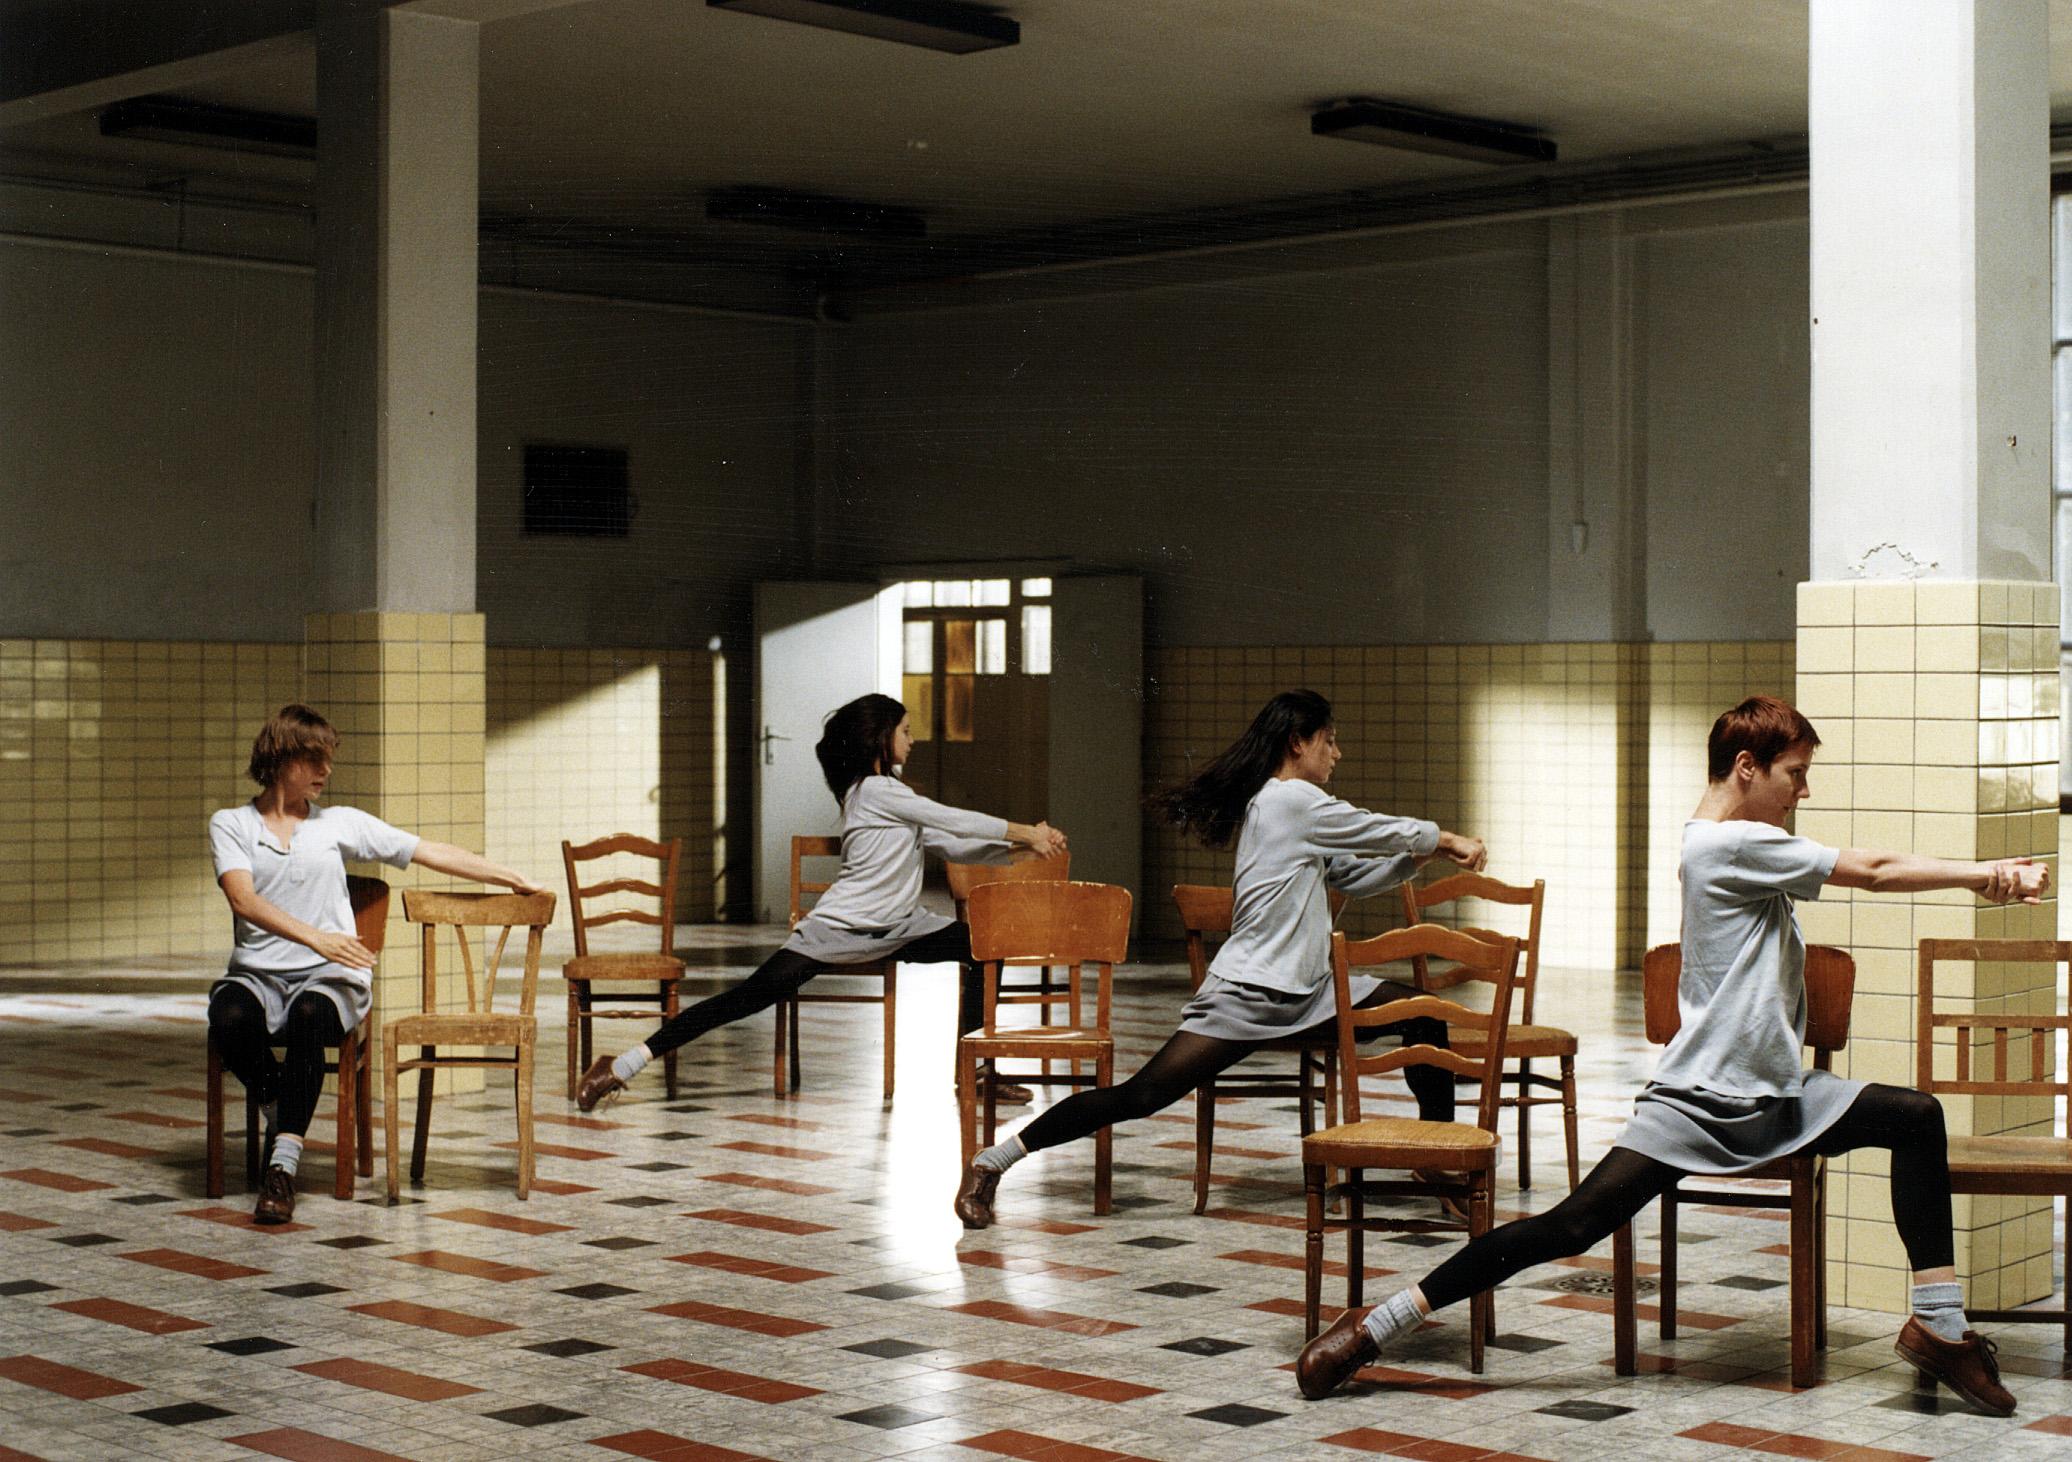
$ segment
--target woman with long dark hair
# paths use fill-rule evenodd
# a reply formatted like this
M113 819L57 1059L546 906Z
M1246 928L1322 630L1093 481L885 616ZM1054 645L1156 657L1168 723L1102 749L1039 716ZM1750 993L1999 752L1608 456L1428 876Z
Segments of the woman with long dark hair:
M1476 870L1487 860L1482 841L1443 831L1434 823L1364 811L1325 791L1340 756L1329 700L1312 690L1289 690L1272 697L1237 741L1185 783L1155 800L1166 819L1214 849L1236 844L1232 930L1199 990L1183 1009L1178 1030L1141 1070L1120 1085L1078 1092L1030 1120L1018 1133L975 1155L960 1184L954 1208L967 1229L988 1227L1000 1176L1022 1157L1161 1110L1270 1041L1335 1020L1337 1014L1330 965L1329 889L1360 898L1397 886L1435 855ZM1407 1077L1425 1120L1452 1120L1453 1075L1426 1066L1409 1070ZM1415 994L1411 988L1362 976L1354 981L1355 1002L1367 1006ZM1408 1041L1445 1045L1444 1023L1422 1019L1383 1029Z
M1793 910L1794 899L1818 897L1824 886L1897 893L1968 889L1993 902L2039 902L2051 883L2048 865L2022 857L1979 862L1821 845L1785 830L1789 812L1809 795L1808 772L1820 738L1802 713L1773 697L1752 697L1718 717L1708 739L1708 786L1682 834L1681 1022L1618 1141L1577 1187L1554 1208L1477 1236L1423 1279L1369 1310L1349 1309L1300 1353L1296 1377L1305 1397L1322 1398L1434 1311L1489 1289L1532 1265L1584 1253L1688 1173L1733 1174L1803 1151L1832 1156L1866 1147L1888 1150L1894 1221L1913 1276L1909 1315L1895 1343L1899 1355L1988 1414L2010 1415L2016 1402L2000 1380L1992 1341L1968 1329L1954 1265L1951 1189L1942 1106L1922 1091L1800 1069L1807 1017L1803 942Z
M777 952L739 984L677 1013L644 1042L615 1057L598 1057L579 1082L577 1103L584 1112L623 1089L651 1060L714 1029L776 1005L821 972L889 959L910 963L958 962L962 968L959 1031L981 1025L982 990L972 963L967 925L921 907L924 852L958 862L1004 862L1020 856L1050 857L1067 849L1066 835L1043 821L1031 826L945 806L915 793L898 777L914 741L905 707L889 696L870 693L831 712L815 751L830 791L841 808L842 865L834 881Z

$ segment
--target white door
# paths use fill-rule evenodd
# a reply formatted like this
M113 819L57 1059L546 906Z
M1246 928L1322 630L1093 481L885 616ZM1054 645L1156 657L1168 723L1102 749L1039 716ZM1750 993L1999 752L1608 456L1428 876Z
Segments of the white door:
M838 808L826 786L813 751L828 712L870 691L899 694L900 608L898 590L860 583L774 582L755 585L756 662L754 767L756 819L756 898L761 922L782 922L788 913L789 841L796 834L832 834L837 828Z

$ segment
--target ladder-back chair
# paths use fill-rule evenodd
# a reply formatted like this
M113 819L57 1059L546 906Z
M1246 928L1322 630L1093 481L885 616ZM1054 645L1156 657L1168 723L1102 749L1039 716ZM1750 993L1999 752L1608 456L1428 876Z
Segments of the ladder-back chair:
M876 978L882 982L879 993L831 992L819 981L779 1001L775 1008L773 1091L782 1097L801 1085L799 1010L801 1004L877 1003L883 1010L882 1095L888 1101L894 1095L897 960L890 958L876 962L840 965L820 978ZM803 863L808 858L841 858L841 841L838 837L795 835L791 841L788 927L795 927L811 908L811 902L831 887L834 880L816 881L804 878Z
M957 919L969 925L968 902L971 889L993 882L1070 881L1070 851L1046 858L1029 857L1002 864L945 862L945 869ZM1010 985L1003 982L998 998L1001 1005L1035 1005L1039 1024L1051 1025L1054 1011L1062 1014L1064 1024L1079 1024L1081 991L1075 970L1060 984L1050 967L1037 969L1029 982ZM1047 1060L1042 1067L1047 1074L1050 1065Z
M579 845L561 842L576 953L561 969L567 988L567 1083L569 1099L574 1101L580 1077L592 1061L592 1022L598 1019L668 1020L679 1012L678 987L685 963L673 954L675 895L682 839L658 842L631 833L620 833ZM591 952L589 932L617 921L659 926L659 950ZM587 886L580 884L577 864L622 853L658 863L658 881L618 876ZM627 894L656 901L656 911L621 906L599 911L589 901ZM673 1101L677 1095L677 1052L673 1049L662 1056L666 1097ZM595 991L598 981L652 985L653 989Z

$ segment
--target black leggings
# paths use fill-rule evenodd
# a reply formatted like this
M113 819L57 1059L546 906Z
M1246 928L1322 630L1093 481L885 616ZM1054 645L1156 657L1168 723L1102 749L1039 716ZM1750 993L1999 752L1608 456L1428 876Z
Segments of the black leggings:
M278 1133L300 1137L308 1131L323 1084L326 1048L341 1043L344 1033L337 1006L327 995L312 991L297 995L289 1005L285 1030L278 1038L269 1035L263 1005L250 991L233 983L218 988L209 1002L209 1028L223 1062L245 1086L250 1102L278 1102ZM272 1048L276 1038L285 1045L285 1059L276 1060Z
M816 960L782 948L736 985L680 1011L644 1042L652 1055L659 1057L715 1029L767 1009L789 997L820 973L841 973L845 966ZM978 1028L982 1023L983 990L978 969L972 961L968 926L960 921L904 944L889 946L882 957L902 963L960 963L959 1033Z
M1064 1099L1034 1118L1018 1135L1025 1151L1033 1152L1085 1137L1106 1126L1155 1114L1262 1047L1263 1042L1223 1039L1177 1031L1143 1067L1119 1086L1090 1088ZM1431 1065L1405 1068L1405 1078L1417 1099L1421 1117L1432 1122L1454 1120L1454 1074ZM1360 1040L1387 1034L1399 1035L1404 1044L1447 1045L1446 1025L1437 1019L1416 1019L1360 1031ZM1360 1005L1366 1007L1412 997L1420 991L1385 981Z
M1582 1253L1606 1238L1686 1173L1629 1149L1615 1146L1567 1197L1547 1212L1505 1224L1471 1241L1420 1281L1420 1290L1433 1311L1492 1288L1532 1265ZM1810 1150L1826 1157L1865 1147L1890 1149L1893 1216L1913 1271L1953 1264L1952 1208L1943 1111L1937 1099L1910 1088L1875 1084L1865 1087L1841 1118L1811 1143Z

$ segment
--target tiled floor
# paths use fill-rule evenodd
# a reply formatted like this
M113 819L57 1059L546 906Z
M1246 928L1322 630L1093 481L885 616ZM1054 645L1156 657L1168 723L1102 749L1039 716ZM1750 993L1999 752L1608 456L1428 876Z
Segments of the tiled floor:
M560 1028L550 1009L541 1036L539 1187L515 1201L508 1092L451 1100L436 1115L429 1179L398 1207L331 1199L328 1150L309 1159L295 1226L253 1230L232 1137L230 1197L203 1198L201 984L193 970L166 966L84 989L90 972L0 970L0 1457L248 1457L1046 1458L1350 1457L1727 1458L1743 1450L1803 1458L2072 1456L2072 1382L2050 1326L1997 1327L2003 1364L2022 1404L2013 1420L1992 1420L1920 1393L1890 1351L1894 1316L1836 1309L1822 1386L1789 1390L1780 1224L1728 1211L1687 1212L1683 1339L1661 1344L1643 1322L1647 1375L1615 1378L1601 1255L1519 1277L1499 1299L1501 1337L1483 1377L1468 1376L1463 1314L1447 1313L1342 1396L1306 1404L1286 1368L1301 1344L1299 1184L1293 1114L1280 1102L1230 1102L1220 1112L1217 1196L1208 1217L1191 1215L1191 1103L1117 1133L1115 1215L1090 1215L1090 1147L1039 1155L1003 1184L1000 1227L967 1236L948 1210L956 1169L947 970L914 971L903 983L898 1100L880 1104L875 1008L809 1007L803 1094L770 1096L768 1016L690 1048L678 1102L664 1100L659 1066L595 1120L561 1100ZM1550 971L1539 1016L1582 1033L1586 1161L1613 1136L1647 1063L1633 982ZM1117 1020L1127 1072L1167 1033L1185 983L1174 965L1127 970ZM1502 1201L1526 1209L1558 1197L1559 1123L1541 1113L1538 1188ZM756 954L742 929L698 940L707 978ZM1375 1270L1421 1273L1436 1252L1416 1242L1371 1244Z

